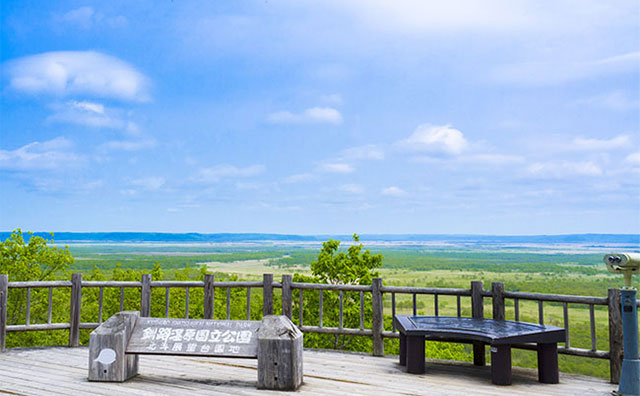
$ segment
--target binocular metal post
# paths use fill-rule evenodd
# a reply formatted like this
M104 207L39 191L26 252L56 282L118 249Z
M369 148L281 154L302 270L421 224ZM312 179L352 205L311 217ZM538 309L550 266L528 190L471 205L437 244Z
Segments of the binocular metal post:
M621 304L623 328L623 339L624 355L619 383L619 390L615 394L622 396L640 396L640 365L639 350L638 327L637 306L636 302L637 290L632 286L631 279L632 274L638 273L640 266L640 255L632 253L630 254L619 254L605 255L604 260L611 272L623 272L625 279L625 285L621 290Z

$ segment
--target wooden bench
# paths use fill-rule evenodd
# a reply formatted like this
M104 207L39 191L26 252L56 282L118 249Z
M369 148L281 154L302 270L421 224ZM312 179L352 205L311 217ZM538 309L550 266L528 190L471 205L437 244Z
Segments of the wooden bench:
M258 380L257 385L259 389L294 390L300 386L303 378L302 367L303 334L286 316L265 316L262 321L246 321L152 318L140 317L139 312L128 311L115 314L90 334L88 381L122 382L138 374L138 355L162 355L250 358L258 358Z
M407 366L407 373L420 374L425 373L425 340L430 340L454 342L480 342L491 346L491 369L492 383L500 385L510 385L512 381L511 366L511 344L536 343L538 354L538 373L540 382L554 384L559 382L557 347L557 342L564 342L566 338L565 330L561 328L522 322L486 319L456 317L396 315L394 319L395 325L400 334L400 365Z

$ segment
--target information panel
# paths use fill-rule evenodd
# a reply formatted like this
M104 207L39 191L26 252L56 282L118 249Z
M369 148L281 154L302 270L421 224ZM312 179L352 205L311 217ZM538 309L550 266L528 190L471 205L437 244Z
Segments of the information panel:
M181 319L147 318L139 317L129 341L126 353L145 354L172 355L218 356L241 357L257 357L257 331L262 322L256 321Z

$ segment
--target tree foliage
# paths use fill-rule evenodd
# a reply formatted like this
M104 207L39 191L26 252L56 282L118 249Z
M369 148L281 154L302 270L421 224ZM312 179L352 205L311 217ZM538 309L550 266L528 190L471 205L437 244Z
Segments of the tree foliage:
M347 252L338 252L341 241L330 239L324 243L316 261L311 262L311 270L314 278L321 283L338 284L356 284L360 285L371 284L371 280L380 274L372 270L382 266L383 255L372 255L368 249L363 252L363 244L354 244L348 248ZM353 242L359 242L359 236L353 233Z
M51 234L52 239L47 239L28 233L30 237L28 243L24 241L24 235L20 229L15 229L7 240L0 242L0 273L7 274L12 281L41 281L54 279L58 273L66 271L74 261L67 247L61 248L53 246L53 234Z

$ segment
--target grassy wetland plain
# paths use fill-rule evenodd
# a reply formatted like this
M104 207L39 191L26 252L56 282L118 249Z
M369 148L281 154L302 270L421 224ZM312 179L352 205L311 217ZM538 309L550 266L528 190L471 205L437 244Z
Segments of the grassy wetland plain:
M608 288L620 287L623 277L608 273L602 261L603 254L612 251L638 251L637 243L632 242L599 244L562 242L558 243L488 243L481 241L472 242L377 241L363 242L366 248L384 256L383 266L377 270L387 286L401 286L469 288L471 281L482 280L486 289L490 289L492 282L504 282L506 291L517 291L606 297ZM154 268L161 268L164 279L197 279L204 271L216 274L216 279L228 279L259 280L263 273L273 273L276 280L283 274L310 274L310 265L322 247L319 241L261 242L202 243L73 243L68 246L75 259L72 270L91 274L99 270L107 280L113 270L149 271ZM569 333L572 347L591 349L589 306L569 303ZM572 372L608 378L609 361L560 355L560 369L565 372ZM606 307L596 306L595 311L597 349L608 350L608 319ZM544 323L563 327L563 304L544 303ZM513 350L513 365L528 367L536 367L536 353L531 351ZM520 321L538 322L538 306L536 302L520 301ZM457 315L456 296L438 296L439 315ZM434 315L434 296L417 296L417 310L419 314ZM396 295L396 313L411 313L413 306L412 296L408 295ZM515 316L513 299L506 299L506 318L514 321ZM462 316L470 315L470 298L462 297ZM471 347L459 346L462 353L455 356L471 360ZM397 340L388 340L387 353L397 353ZM391 295L385 295L385 315L391 315ZM485 316L491 316L491 299L485 300ZM392 328L389 321L384 327ZM346 249L347 242L340 249ZM637 276L634 282L638 286Z

